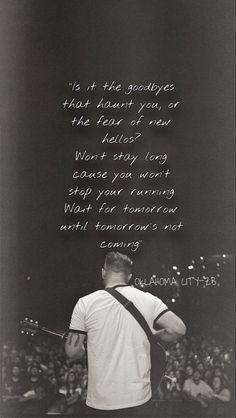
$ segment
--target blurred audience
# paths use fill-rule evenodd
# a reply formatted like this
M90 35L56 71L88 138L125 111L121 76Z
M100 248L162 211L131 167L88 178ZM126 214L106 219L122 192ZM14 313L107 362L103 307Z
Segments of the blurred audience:
M2 348L2 397L5 413L9 415L39 415L44 413L51 414L82 415L83 405L86 398L88 374L86 362L70 361L66 358L62 344L38 335L35 340L24 339L22 347L5 343ZM156 400L173 401L184 401L191 400L203 409L215 403L225 405L230 402L233 384L233 351L232 347L219 343L215 339L187 337L169 347L167 351L167 364L166 375L155 394Z

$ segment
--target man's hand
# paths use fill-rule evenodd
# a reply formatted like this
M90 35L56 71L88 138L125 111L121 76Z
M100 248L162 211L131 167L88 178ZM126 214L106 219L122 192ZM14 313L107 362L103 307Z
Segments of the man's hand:
M84 343L85 335L78 332L69 332L65 345L65 351L68 357L72 360L81 360L83 357L85 352Z

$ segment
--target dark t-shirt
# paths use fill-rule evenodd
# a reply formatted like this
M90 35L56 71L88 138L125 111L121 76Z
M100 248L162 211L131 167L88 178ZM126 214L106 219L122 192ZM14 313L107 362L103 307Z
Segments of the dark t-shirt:
M19 379L19 381L15 381L12 379L8 379L5 383L4 391L4 395L14 396L18 396L22 395L25 391L26 390L26 386L23 382L22 379Z

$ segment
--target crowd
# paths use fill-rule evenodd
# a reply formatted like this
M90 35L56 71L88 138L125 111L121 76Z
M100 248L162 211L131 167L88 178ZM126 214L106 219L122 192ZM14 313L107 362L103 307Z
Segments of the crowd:
M180 342L173 344L167 352L168 360L167 364L166 375L158 389L156 394L158 399L162 400L177 401L185 401L185 406L190 407L187 416L191 416L191 410L194 409L193 413L205 416L210 416L210 411L216 404L219 406L218 411L222 413L227 410L226 406L231 400L231 395L233 388L233 351L232 347L221 344L214 339L198 338L183 338ZM214 414L217 415L215 407Z
M30 340L22 347L5 344L2 350L2 396L6 412L18 411L23 415L31 415L47 413L56 413L79 414L81 406L86 397L86 392L88 376L86 363L75 362L71 363L65 356L63 345L38 336L36 341Z
M66 358L62 344L46 339L38 335L35 340L26 338L22 345L4 344L2 348L2 398L5 415L29 415L52 414L83 415L83 410L87 387L88 375L86 359L82 362L75 361L71 362ZM163 379L161 384L154 395L157 405L163 401L190 401L195 402L203 409L208 407L209 403L216 402L223 404L230 402L233 384L233 347L221 344L214 339L187 337L170 346L167 351L167 364L166 375Z
M210 396L209 393L214 393L223 392L226 388L229 394L233 383L233 347L220 344L214 339L198 338L193 337L189 338L184 337L180 342L173 344L167 352L167 362L166 377L162 382L159 393L160 397L166 400L171 400L184 397L185 399L190 396L194 396L194 388L191 381L195 382L195 385L201 384L203 396Z

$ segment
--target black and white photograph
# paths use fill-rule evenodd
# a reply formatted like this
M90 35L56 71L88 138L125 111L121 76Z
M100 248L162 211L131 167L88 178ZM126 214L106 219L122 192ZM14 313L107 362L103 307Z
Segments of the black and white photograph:
M0 0L1 164L1 417L45 417L51 415L70 417L124 417L235 418L235 275L234 271L235 149L235 1L229 0Z

